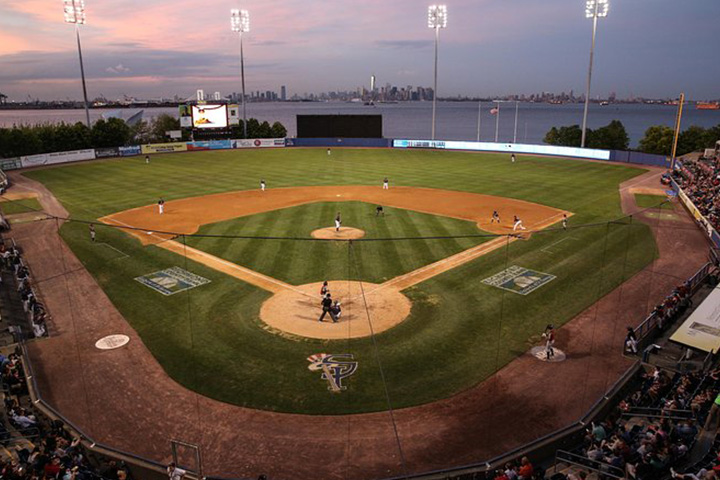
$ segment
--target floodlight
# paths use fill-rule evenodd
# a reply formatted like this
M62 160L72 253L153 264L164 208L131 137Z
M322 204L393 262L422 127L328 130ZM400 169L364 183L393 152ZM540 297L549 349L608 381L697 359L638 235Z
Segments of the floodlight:
M249 13L247 10L231 9L231 28L233 32L244 33L250 31L250 24Z
M244 67L243 38L243 33L250 31L250 24L249 13L247 10L231 9L231 28L233 32L239 33L240 45L240 61L241 73L242 95L243 119L243 126L244 138L247 138L246 96L245 88Z
M598 18L603 18L607 16L609 8L608 0L586 0L586 11L585 9L586 18L593 18L592 33L592 37L587 82L583 115L583 119L581 141L581 148L585 148L587 127L587 121L590 93L592 73L595 42Z
M64 18L66 23L81 24L85 24L85 7L84 0L63 0L64 6Z
M586 0L586 8L585 12L586 18L592 18L595 16L602 18L607 16L609 9L609 4L608 0Z
M447 28L447 9L446 5L432 5L428 7L428 28Z

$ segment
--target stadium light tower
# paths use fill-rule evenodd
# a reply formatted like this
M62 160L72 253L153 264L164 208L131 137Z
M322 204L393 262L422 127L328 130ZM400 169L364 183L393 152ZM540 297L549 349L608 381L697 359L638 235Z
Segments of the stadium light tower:
M432 120L432 132L431 139L435 140L437 89L437 76L438 52L439 30L447 27L447 9L446 5L432 5L428 7L428 27L435 30L434 70L434 86L433 97Z
M587 118L588 112L593 62L597 24L598 18L603 18L607 16L609 8L608 0L587 0L585 11L586 18L592 18L593 22L589 66L587 81L583 119L581 141L581 148L585 147L587 127Z
M243 126L244 138L247 138L246 98L245 90L244 67L243 42L243 33L250 31L250 23L249 12L246 10L231 9L231 28L233 32L239 33L240 41L240 56L241 72L242 94L243 120Z
M85 78L79 30L79 26L86 23L85 8L84 0L63 0L64 6L64 18L66 23L75 24L76 35L79 57L81 75L87 126L91 128L89 112L89 108Z

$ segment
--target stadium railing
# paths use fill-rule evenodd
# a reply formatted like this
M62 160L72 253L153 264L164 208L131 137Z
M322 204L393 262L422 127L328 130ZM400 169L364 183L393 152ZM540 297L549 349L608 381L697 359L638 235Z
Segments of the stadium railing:
M626 471L620 468L587 458L587 457L563 450L557 450L555 457L555 466L561 462L573 466L579 467L591 473L596 473L598 478L603 478L626 479Z
M635 328L635 333L638 343L638 350L642 351L652 344L656 337L660 323L657 314L651 313L648 317ZM691 295L695 293L709 275L714 265L710 263L705 263L688 281Z

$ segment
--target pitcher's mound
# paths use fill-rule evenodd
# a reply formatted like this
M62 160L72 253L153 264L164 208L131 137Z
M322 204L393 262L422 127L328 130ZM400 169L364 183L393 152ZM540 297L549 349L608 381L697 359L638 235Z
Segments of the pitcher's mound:
M341 227L338 232L334 227L326 227L328 228L316 229L310 234L315 238L324 239L347 240L357 239L361 238L366 234L363 230L350 227Z
M318 321L322 313L320 291L322 283L315 283L303 285L277 293L263 303L259 316L266 324L274 329L300 336L321 339L343 339L369 336L372 332L379 333L389 329L405 320L411 309L411 301L403 294L391 287L381 287L377 284L363 283L361 287L359 282L349 281L329 281L329 287L332 298L341 302L342 313L337 323L333 323L329 314L325 315L322 323ZM365 307L367 301L367 312Z

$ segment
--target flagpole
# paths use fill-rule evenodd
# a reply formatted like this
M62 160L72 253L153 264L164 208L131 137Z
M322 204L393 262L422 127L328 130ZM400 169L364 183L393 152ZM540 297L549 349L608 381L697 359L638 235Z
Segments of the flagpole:
M500 103L501 102L497 101L496 114L496 126L495 139L495 143L499 142L498 141L499 129L500 107Z
M481 102L479 102L478 105L478 112L477 131L477 142L480 142L481 128Z

